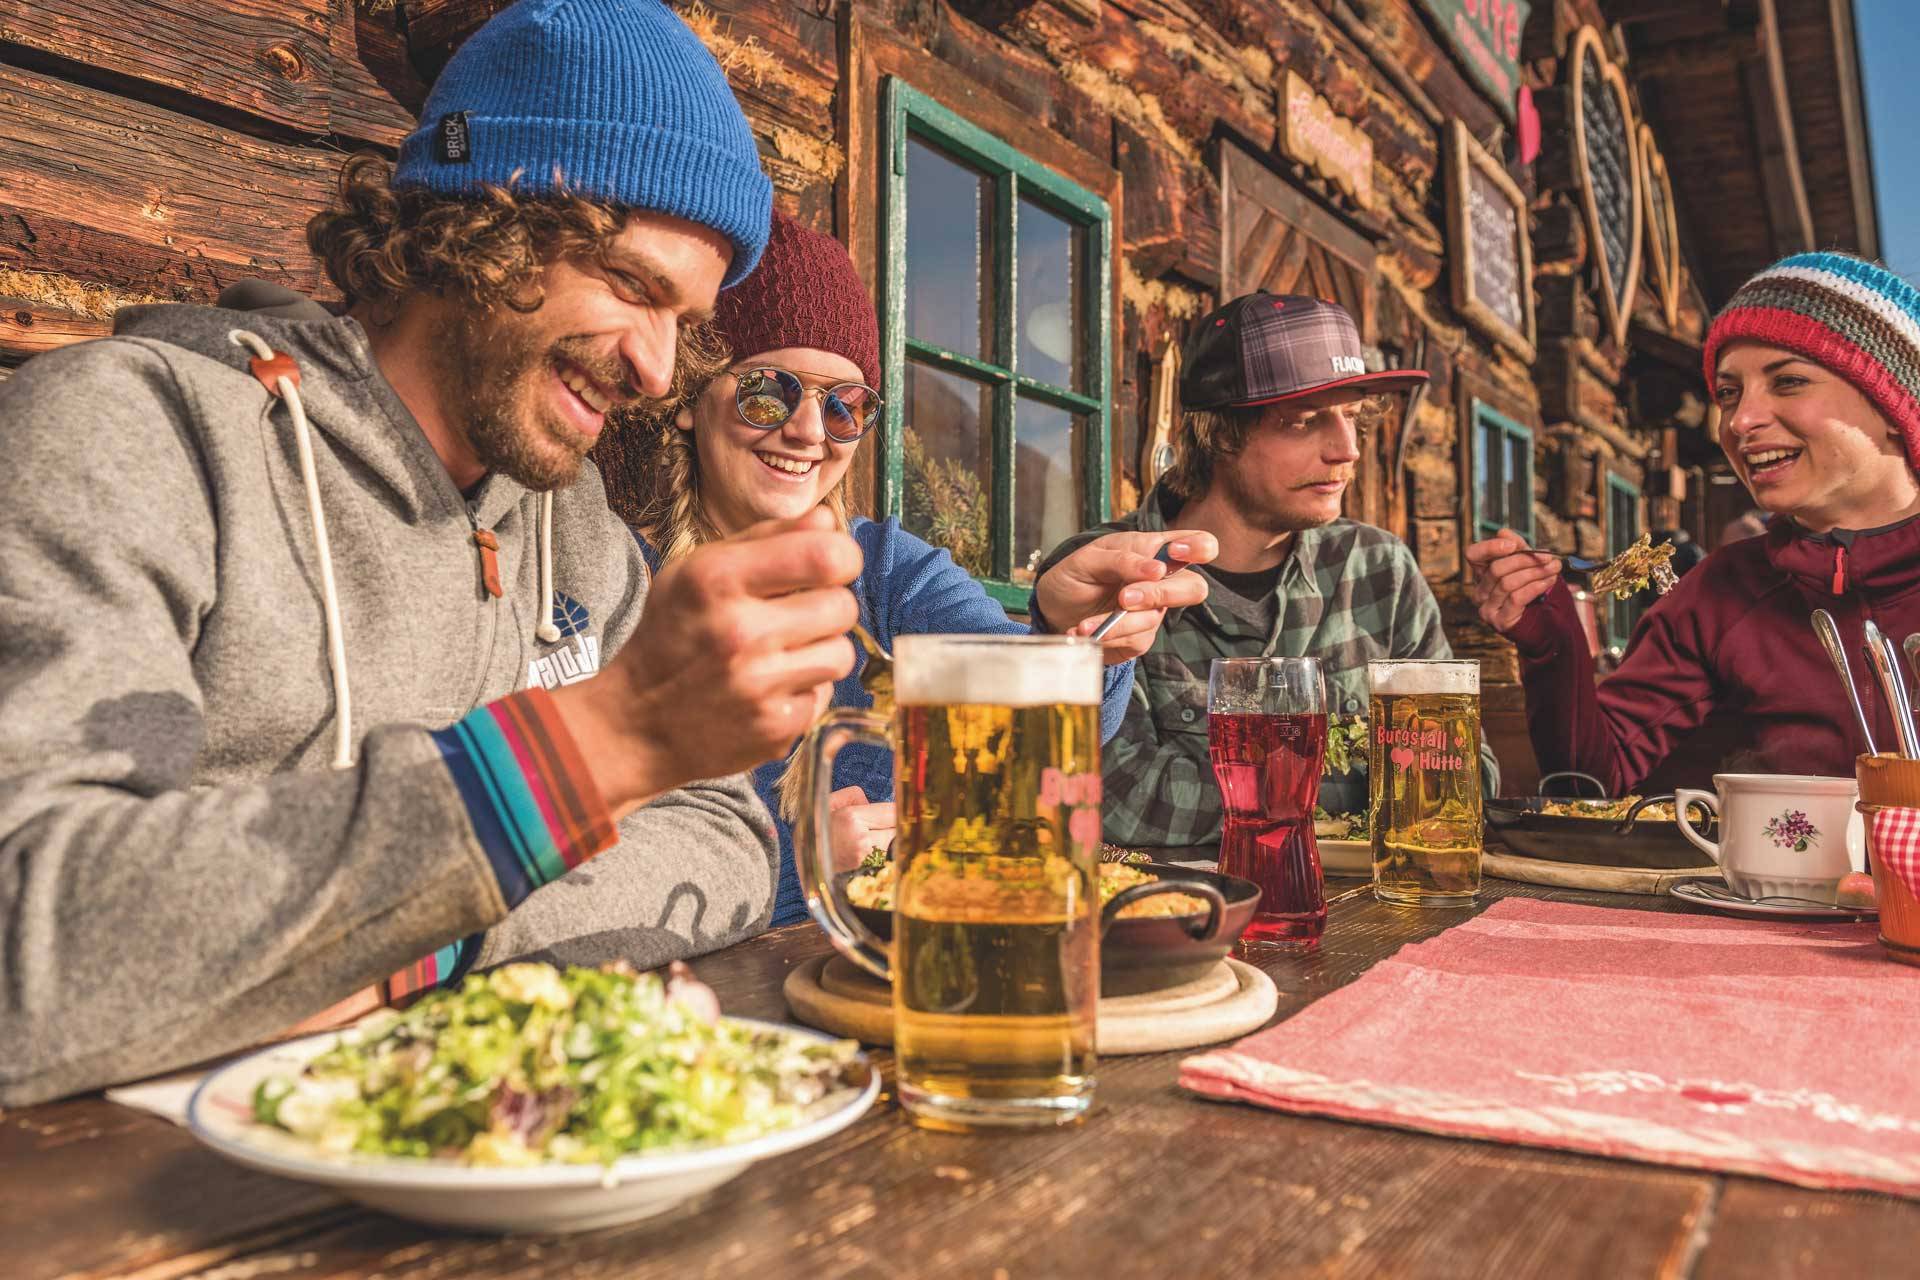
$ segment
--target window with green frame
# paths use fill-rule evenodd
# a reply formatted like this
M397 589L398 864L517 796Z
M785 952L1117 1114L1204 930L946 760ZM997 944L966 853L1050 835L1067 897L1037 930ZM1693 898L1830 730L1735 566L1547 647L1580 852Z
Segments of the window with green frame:
M1608 506L1607 524L1609 557L1616 556L1634 542L1641 534L1641 489L1622 477L1608 472L1606 477ZM1612 599L1609 603L1609 629L1612 646L1623 651L1644 608L1644 600L1638 595L1623 599Z
M1534 505L1533 434L1528 428L1476 399L1471 401L1474 436L1474 510L1477 535L1484 539L1507 527L1532 540L1534 536Z
M882 512L899 516L905 528L948 550L1003 605L1024 609L1038 562L1062 539L1108 515L1112 224L1108 203L894 77L884 88L885 224L880 250L885 416L879 479Z

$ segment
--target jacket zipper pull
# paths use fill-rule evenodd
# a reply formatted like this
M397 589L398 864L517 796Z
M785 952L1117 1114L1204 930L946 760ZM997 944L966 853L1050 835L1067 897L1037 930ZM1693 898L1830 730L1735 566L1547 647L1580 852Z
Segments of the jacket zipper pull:
M479 549L483 585L488 595L497 599L503 595L497 553L499 545L496 535L489 529L475 529L473 539Z
M1837 545L1832 586L1832 593L1836 596L1844 595L1846 590L1846 571L1847 549L1845 544Z

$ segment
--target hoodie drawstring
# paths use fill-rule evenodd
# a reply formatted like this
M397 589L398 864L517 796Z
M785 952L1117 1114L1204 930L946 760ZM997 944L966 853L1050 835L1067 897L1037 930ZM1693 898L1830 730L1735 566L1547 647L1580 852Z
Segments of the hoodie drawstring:
M228 333L231 343L251 350L250 371L270 393L288 405L295 432L296 443L320 572L328 654L336 707L334 769L351 768L351 702L342 625L325 518L314 463L308 422L298 388L300 374L297 364L290 356L275 352L261 337L250 331L235 328Z
M552 529L553 495L551 490L540 494L538 538L538 582L541 598L539 621L535 629L536 639L551 644L561 639L561 633L553 621L555 592L553 582Z

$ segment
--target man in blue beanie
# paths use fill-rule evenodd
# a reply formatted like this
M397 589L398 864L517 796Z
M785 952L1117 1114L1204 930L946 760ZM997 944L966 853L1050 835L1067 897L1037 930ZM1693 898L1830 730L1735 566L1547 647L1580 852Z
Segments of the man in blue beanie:
M773 826L741 771L786 749L851 662L858 549L822 512L706 548L651 580L585 455L614 409L664 395L713 359L680 337L761 254L772 196L747 125L711 55L660 0L522 0L476 33L446 67L394 169L369 156L347 163L336 205L310 223L310 242L349 305L338 317L281 290L252 288L227 307L147 306L120 311L113 336L36 357L0 387L9 465L0 471L0 934L0 1105L23 1104L187 1064L252 1043L323 1010L371 1006L513 955L654 965L740 940L768 919L775 881Z

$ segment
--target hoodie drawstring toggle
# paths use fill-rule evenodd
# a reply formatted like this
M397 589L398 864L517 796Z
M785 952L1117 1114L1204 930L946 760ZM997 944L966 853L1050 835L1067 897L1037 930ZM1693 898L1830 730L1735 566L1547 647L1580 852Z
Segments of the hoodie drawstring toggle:
M504 594L499 568L498 553L499 543L497 537L490 529L476 529L473 534L473 539L479 549L481 572L483 585L489 596L498 599Z

